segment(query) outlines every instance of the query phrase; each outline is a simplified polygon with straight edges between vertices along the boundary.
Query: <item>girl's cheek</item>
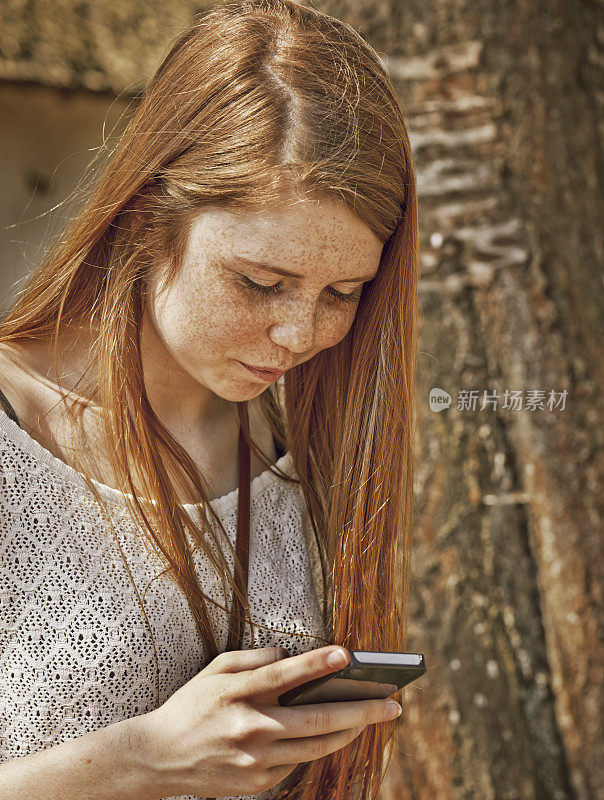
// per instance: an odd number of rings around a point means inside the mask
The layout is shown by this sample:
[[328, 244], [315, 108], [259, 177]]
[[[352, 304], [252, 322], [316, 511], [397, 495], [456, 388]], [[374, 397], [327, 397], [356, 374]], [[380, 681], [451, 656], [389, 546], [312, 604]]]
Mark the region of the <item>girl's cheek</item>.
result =
[[224, 298], [216, 308], [214, 319], [224, 330], [228, 330], [230, 336], [236, 339], [247, 338], [250, 331], [260, 331], [265, 330], [268, 319], [268, 315], [248, 304], [239, 302], [231, 296]]
[[334, 346], [344, 339], [353, 324], [355, 314], [354, 310], [351, 312], [332, 312], [331, 315], [327, 314], [322, 319], [317, 331], [317, 343], [323, 349]]
[[233, 342], [244, 341], [258, 341], [266, 331], [270, 324], [270, 316], [267, 311], [230, 293], [225, 293], [222, 297], [218, 297], [212, 305], [212, 313], [206, 316], [204, 327], [208, 327], [223, 339]]
[[238, 316], [245, 315], [245, 310], [237, 301], [237, 297], [219, 282], [204, 281], [202, 285], [190, 288], [180, 299], [188, 306], [192, 316], [196, 316], [198, 320], [204, 327], [211, 326], [217, 328], [221, 325], [235, 325]]

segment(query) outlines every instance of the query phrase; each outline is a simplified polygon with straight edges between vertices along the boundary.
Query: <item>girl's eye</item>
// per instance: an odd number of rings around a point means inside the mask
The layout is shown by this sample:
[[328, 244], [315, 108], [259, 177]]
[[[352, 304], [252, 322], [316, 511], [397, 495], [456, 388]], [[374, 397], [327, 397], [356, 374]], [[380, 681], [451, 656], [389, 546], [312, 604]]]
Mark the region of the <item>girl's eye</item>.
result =
[[[266, 295], [273, 294], [279, 294], [281, 289], [281, 282], [270, 286], [265, 286], [254, 282], [242, 275], [241, 277], [243, 284], [254, 292]], [[353, 292], [349, 294], [345, 294], [328, 287], [328, 292], [335, 300], [347, 303], [352, 303], [356, 302], [360, 299], [363, 287], [361, 286]]]

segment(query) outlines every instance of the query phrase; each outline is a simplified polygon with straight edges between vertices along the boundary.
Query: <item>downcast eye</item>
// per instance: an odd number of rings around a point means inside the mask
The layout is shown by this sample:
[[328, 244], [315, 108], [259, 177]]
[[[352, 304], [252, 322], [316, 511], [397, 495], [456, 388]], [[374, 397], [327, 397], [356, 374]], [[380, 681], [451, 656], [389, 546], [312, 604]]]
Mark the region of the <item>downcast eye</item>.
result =
[[[282, 282], [268, 286], [256, 283], [245, 276], [241, 276], [244, 285], [252, 291], [266, 295], [273, 294], [279, 294], [281, 290]], [[347, 294], [339, 292], [331, 287], [327, 287], [327, 291], [335, 300], [346, 303], [353, 303], [358, 301], [362, 295], [362, 285], [352, 292]]]

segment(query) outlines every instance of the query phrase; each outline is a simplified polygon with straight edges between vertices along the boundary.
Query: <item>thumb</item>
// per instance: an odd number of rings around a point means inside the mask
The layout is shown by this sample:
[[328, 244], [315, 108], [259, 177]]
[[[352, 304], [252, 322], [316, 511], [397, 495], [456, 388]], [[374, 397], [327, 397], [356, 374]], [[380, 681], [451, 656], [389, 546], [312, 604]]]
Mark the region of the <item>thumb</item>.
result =
[[285, 648], [279, 647], [265, 647], [256, 649], [224, 652], [212, 660], [203, 670], [204, 674], [227, 673], [236, 673], [259, 668], [268, 665], [288, 656], [289, 654]]

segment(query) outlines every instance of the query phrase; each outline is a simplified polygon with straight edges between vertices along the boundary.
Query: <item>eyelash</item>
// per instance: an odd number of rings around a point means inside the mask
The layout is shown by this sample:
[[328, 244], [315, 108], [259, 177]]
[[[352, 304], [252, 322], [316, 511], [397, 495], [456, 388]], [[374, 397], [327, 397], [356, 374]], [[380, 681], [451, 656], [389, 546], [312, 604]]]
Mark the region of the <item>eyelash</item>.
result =
[[[271, 286], [265, 286], [255, 283], [245, 276], [241, 276], [245, 286], [253, 291], [264, 295], [273, 294], [280, 294], [281, 281]], [[362, 285], [361, 287], [348, 295], [328, 287], [328, 290], [334, 299], [346, 303], [353, 303], [360, 299], [362, 289]]]

